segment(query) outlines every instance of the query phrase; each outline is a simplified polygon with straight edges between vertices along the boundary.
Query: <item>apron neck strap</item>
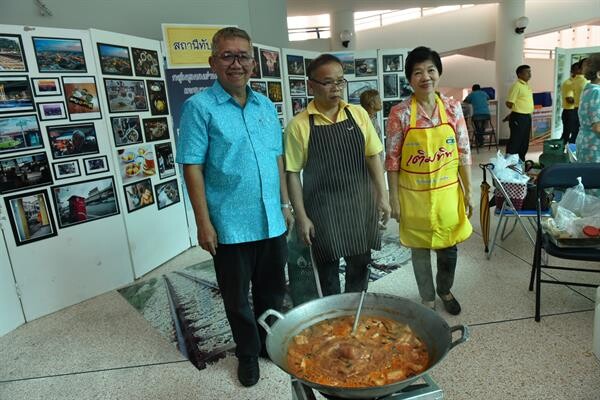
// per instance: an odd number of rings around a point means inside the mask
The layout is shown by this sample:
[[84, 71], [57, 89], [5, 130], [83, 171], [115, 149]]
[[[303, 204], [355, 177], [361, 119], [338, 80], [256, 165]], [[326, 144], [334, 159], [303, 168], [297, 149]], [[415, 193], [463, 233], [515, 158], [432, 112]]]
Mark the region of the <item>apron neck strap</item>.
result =
[[[445, 108], [442, 101], [440, 97], [436, 93], [435, 97], [440, 119], [441, 124], [447, 124], [447, 116]], [[416, 127], [417, 113], [417, 101], [414, 95], [412, 97], [411, 104], [410, 123], [410, 127]]]

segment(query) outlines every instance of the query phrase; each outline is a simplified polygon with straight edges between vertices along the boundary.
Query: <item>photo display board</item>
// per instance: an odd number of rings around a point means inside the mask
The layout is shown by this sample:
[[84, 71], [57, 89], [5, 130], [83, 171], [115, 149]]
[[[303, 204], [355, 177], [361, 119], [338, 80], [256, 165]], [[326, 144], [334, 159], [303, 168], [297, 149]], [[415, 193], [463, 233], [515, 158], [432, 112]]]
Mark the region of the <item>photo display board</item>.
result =
[[187, 223], [180, 190], [180, 176], [175, 164], [175, 142], [167, 92], [166, 75], [159, 41], [92, 29], [91, 34], [93, 45], [97, 52], [96, 62], [99, 73], [99, 90], [104, 94], [106, 115], [104, 121], [110, 147], [110, 157], [113, 161], [117, 196], [121, 199], [123, 216], [127, 230], [128, 240], [132, 244], [131, 253], [135, 277], [141, 276], [189, 247], [186, 227]]
[[88, 31], [37, 27], [25, 30], [22, 26], [0, 25], [0, 215], [14, 276], [21, 289], [21, 301], [26, 320], [33, 319], [127, 283], [133, 279], [127, 238], [121, 216], [122, 208], [113, 174], [114, 168], [109, 156], [111, 149], [105, 122], [107, 110], [96, 68], [95, 54]]

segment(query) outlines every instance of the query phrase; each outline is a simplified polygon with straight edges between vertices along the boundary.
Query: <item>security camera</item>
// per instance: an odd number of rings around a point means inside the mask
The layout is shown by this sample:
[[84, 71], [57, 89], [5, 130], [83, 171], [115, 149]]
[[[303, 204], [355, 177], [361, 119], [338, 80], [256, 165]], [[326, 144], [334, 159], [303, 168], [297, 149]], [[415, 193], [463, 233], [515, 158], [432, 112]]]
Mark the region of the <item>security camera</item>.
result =
[[347, 30], [342, 30], [344, 31], [340, 32], [340, 38], [342, 45], [347, 49], [352, 38], [353, 34], [351, 31]]
[[529, 20], [526, 16], [522, 16], [515, 21], [515, 33], [519, 34], [523, 34], [527, 26], [528, 26]]

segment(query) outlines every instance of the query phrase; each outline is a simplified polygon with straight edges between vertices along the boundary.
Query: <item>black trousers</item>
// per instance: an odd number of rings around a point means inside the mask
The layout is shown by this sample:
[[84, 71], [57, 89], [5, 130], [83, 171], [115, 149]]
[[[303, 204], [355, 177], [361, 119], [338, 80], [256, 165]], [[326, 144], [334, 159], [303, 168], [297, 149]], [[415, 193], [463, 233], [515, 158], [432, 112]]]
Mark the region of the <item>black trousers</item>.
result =
[[578, 132], [580, 126], [578, 114], [578, 108], [569, 110], [563, 109], [561, 117], [562, 122], [563, 126], [563, 132], [561, 138], [566, 145], [567, 142], [571, 143], [575, 143]]
[[[218, 284], [225, 307], [226, 315], [230, 325], [236, 346], [236, 357], [257, 357], [265, 341], [266, 333], [263, 328], [258, 326], [256, 318], [269, 308], [281, 310], [285, 293], [285, 265], [287, 261], [287, 246], [285, 234], [278, 237], [259, 241], [236, 244], [218, 244], [216, 254], [213, 258]], [[250, 281], [252, 285], [252, 308], [249, 299]]]
[[506, 154], [518, 154], [520, 159], [524, 161], [528, 150], [532, 123], [531, 114], [524, 114], [512, 112], [509, 118], [510, 137], [506, 149]]
[[[371, 263], [371, 253], [370, 252], [353, 256], [343, 257], [346, 262], [345, 287], [345, 292], [359, 292], [366, 288], [366, 275], [367, 265]], [[339, 274], [339, 259], [317, 263], [320, 284], [324, 296], [341, 293]]]

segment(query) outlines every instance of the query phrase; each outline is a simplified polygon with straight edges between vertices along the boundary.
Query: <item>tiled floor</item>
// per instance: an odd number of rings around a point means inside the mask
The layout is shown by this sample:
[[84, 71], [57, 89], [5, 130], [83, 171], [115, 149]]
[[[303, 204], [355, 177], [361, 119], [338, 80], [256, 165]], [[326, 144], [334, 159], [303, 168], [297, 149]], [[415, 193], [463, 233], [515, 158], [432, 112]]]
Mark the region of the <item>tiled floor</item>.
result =
[[[478, 213], [472, 219], [475, 231], [471, 238], [459, 247], [459, 263], [454, 290], [464, 309], [458, 317], [439, 311], [450, 325], [465, 324], [470, 327], [471, 339], [453, 349], [430, 374], [444, 391], [445, 399], [543, 399], [600, 400], [600, 362], [591, 352], [595, 291], [588, 288], [571, 288], [555, 285], [544, 285], [542, 289], [542, 322], [533, 321], [534, 293], [527, 291], [532, 247], [520, 228], [497, 248], [489, 261], [483, 252]], [[65, 399], [291, 399], [289, 377], [270, 362], [261, 360], [261, 381], [252, 388], [242, 388], [235, 379], [236, 359], [229, 357], [199, 372], [168, 343], [116, 292], [112, 291], [56, 313], [31, 322], [0, 338], [0, 400]], [[387, 293], [419, 300], [411, 268], [402, 268], [371, 284], [369, 291]], [[201, 261], [206, 256], [197, 249], [192, 249], [153, 272], [150, 276]], [[473, 168], [474, 189], [478, 187], [481, 177], [480, 168]], [[600, 283], [600, 276], [578, 275], [591, 282]], [[475, 162], [487, 161], [489, 153], [477, 154]], [[388, 235], [397, 232], [397, 225], [389, 224]], [[562, 272], [570, 278], [577, 274]]]

